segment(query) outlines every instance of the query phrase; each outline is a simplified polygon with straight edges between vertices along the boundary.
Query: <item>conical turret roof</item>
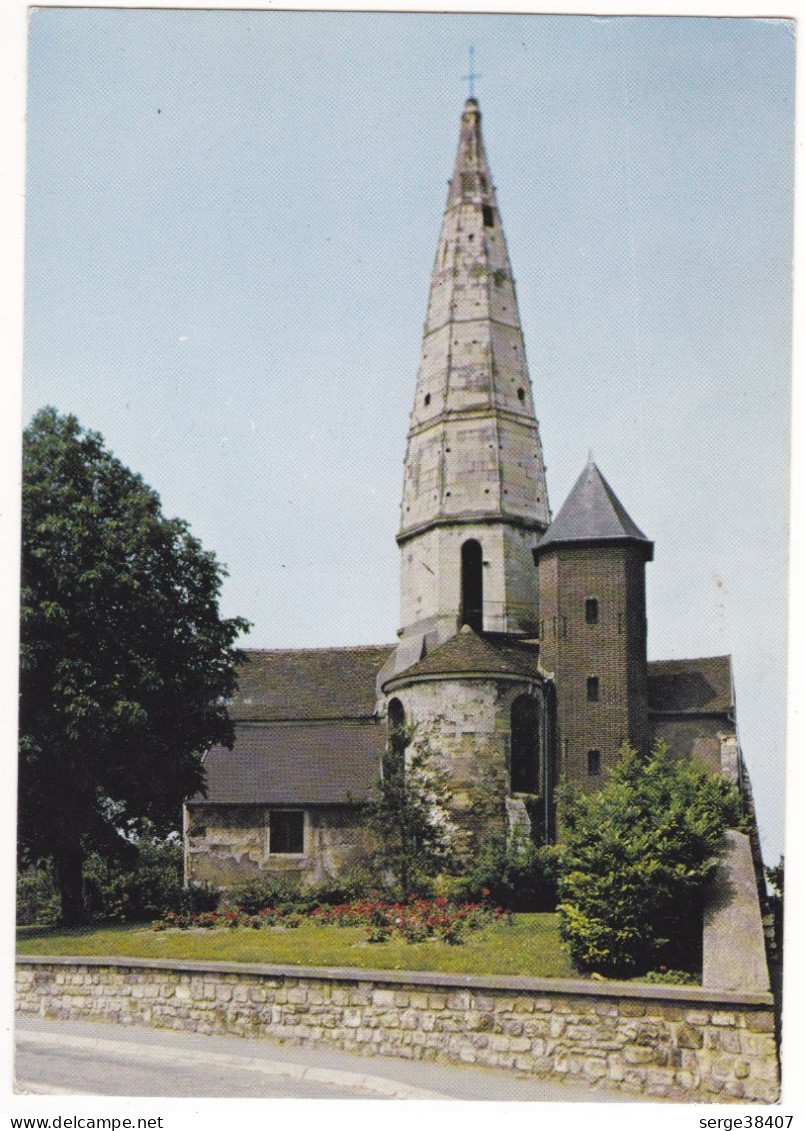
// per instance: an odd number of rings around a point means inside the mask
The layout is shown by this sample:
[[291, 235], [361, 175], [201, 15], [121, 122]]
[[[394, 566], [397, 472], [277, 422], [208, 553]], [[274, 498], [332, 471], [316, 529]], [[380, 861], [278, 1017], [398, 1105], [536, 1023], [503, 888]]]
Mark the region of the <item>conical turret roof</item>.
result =
[[458, 148], [433, 269], [421, 358], [407, 447], [400, 540], [437, 523], [502, 519], [541, 530], [548, 526], [549, 514], [543, 461], [511, 268], [481, 131], [481, 113], [476, 99], [469, 98], [462, 113]]
[[564, 504], [533, 552], [538, 556], [546, 549], [561, 543], [590, 543], [612, 541], [633, 541], [644, 545], [649, 561], [653, 555], [653, 544], [633, 521], [596, 465], [591, 457]]

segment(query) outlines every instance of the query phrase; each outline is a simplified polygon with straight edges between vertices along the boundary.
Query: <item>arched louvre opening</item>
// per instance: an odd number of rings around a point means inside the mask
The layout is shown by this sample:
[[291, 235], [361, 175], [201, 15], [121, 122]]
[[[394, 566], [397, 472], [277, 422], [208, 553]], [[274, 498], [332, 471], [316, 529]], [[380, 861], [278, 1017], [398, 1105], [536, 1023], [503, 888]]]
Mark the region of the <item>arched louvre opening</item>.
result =
[[539, 758], [539, 710], [537, 702], [532, 696], [524, 694], [514, 700], [511, 710], [511, 793], [540, 793]]
[[463, 544], [461, 550], [461, 625], [466, 624], [479, 633], [483, 630], [483, 565], [481, 544], [472, 538]]

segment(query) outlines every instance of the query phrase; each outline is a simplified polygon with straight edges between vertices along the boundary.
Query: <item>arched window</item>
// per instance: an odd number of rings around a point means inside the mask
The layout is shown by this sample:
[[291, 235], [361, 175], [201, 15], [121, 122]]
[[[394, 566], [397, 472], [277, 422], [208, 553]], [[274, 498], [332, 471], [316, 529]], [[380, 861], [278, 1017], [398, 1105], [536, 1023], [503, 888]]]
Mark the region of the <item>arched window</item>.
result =
[[482, 549], [479, 542], [473, 539], [463, 543], [461, 550], [461, 624], [466, 624], [478, 632], [483, 631], [483, 573]]
[[524, 694], [514, 700], [511, 710], [511, 793], [539, 793], [539, 710], [537, 701], [531, 696]]
[[407, 744], [406, 737], [406, 721], [404, 707], [399, 699], [393, 697], [388, 704], [388, 737], [389, 753], [394, 763], [398, 763], [404, 759], [405, 748]]

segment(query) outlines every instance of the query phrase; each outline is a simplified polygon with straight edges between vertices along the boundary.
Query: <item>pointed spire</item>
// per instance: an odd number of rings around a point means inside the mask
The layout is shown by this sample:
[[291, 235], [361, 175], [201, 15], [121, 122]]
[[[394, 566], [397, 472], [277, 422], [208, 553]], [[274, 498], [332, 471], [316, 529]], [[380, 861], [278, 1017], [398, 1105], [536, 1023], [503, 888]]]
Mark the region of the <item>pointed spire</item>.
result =
[[594, 462], [591, 452], [587, 464], [571, 491], [567, 499], [539, 543], [535, 552], [538, 557], [546, 548], [562, 543], [589, 543], [605, 541], [629, 541], [642, 543], [649, 561], [653, 556], [653, 544], [635, 524]]
[[513, 278], [481, 130], [481, 113], [477, 99], [469, 97], [462, 112], [458, 148], [433, 269], [415, 401], [410, 421], [400, 539], [437, 523], [460, 519], [507, 519], [537, 531], [547, 528], [549, 515], [543, 459], [526, 360]]

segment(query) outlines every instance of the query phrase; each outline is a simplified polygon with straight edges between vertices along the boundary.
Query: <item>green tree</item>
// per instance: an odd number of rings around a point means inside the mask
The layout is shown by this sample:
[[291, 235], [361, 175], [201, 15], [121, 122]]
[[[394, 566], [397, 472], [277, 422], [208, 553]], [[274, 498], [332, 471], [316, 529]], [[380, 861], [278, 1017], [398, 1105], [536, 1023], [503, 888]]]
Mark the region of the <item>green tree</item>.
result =
[[[784, 856], [781, 855], [778, 864], [773, 866], [765, 866], [764, 871], [767, 884], [767, 900], [774, 919], [774, 936], [781, 962], [784, 934], [784, 875], [785, 869]], [[774, 889], [769, 893], [768, 888]]]
[[397, 896], [404, 898], [425, 886], [438, 874], [450, 867], [452, 843], [455, 831], [449, 812], [450, 796], [446, 775], [435, 763], [433, 751], [426, 739], [414, 742], [415, 732], [410, 728], [394, 735], [383, 758], [381, 774], [370, 799], [364, 809], [366, 823], [378, 846], [372, 858], [373, 872], [382, 885], [391, 885]]
[[232, 646], [248, 622], [219, 617], [218, 600], [224, 570], [190, 533], [184, 521], [164, 518], [158, 495], [105, 448], [101, 435], [83, 430], [76, 419], [46, 407], [37, 414], [25, 432], [23, 452], [19, 828], [20, 863], [51, 859], [66, 921], [83, 919], [82, 865], [89, 851], [125, 855], [144, 826], [159, 836], [175, 828], [182, 799], [205, 786], [201, 755], [213, 743], [232, 744], [232, 729], [224, 703], [236, 686], [235, 667], [241, 656]]
[[726, 828], [740, 822], [740, 799], [736, 789], [724, 776], [711, 774], [697, 760], [676, 760], [662, 743], [645, 755], [624, 744], [619, 763], [600, 792], [588, 796], [565, 785], [560, 790], [562, 837], [558, 889], [561, 932], [578, 967], [608, 974], [640, 973], [660, 966], [689, 968], [697, 964], [701, 935], [701, 899]]

